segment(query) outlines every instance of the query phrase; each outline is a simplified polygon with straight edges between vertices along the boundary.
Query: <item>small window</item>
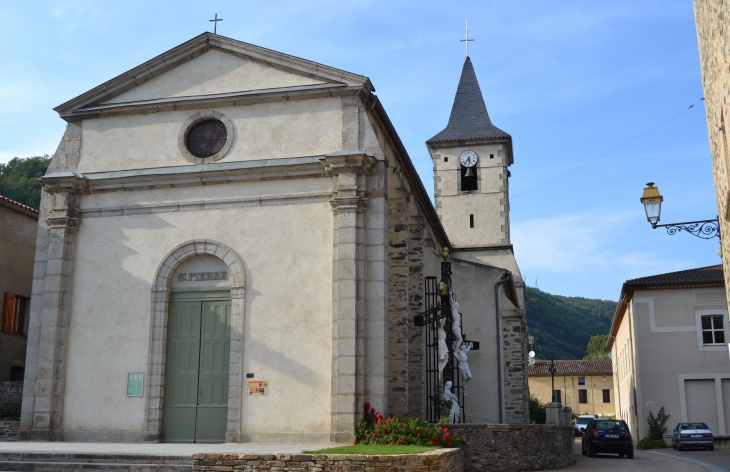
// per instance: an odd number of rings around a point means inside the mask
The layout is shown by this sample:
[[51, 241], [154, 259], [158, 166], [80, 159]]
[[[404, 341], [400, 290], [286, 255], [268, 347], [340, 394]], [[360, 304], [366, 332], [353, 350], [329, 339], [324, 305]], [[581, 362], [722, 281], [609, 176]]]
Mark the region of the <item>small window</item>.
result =
[[490, 159], [493, 159], [494, 158], [494, 154], [490, 154]]
[[3, 302], [2, 327], [2, 332], [23, 335], [27, 335], [28, 313], [29, 315], [30, 302], [29, 298], [20, 296], [9, 292], [5, 292]]
[[448, 162], [448, 158], [446, 155], [444, 158], [444, 162]]
[[583, 376], [579, 376], [578, 379], [578, 385], [582, 386], [586, 385], [586, 378]]
[[723, 315], [712, 315], [708, 316], [702, 316], [701, 319], [703, 342], [705, 344], [725, 344], [725, 339]]
[[10, 376], [9, 380], [12, 381], [24, 381], [24, 372], [25, 368], [23, 367], [15, 366], [11, 366], [10, 369]]
[[470, 228], [474, 228], [474, 215], [472, 214], [470, 214]]
[[194, 156], [198, 158], [207, 158], [215, 155], [223, 148], [226, 143], [227, 137], [227, 130], [225, 125], [220, 121], [216, 119], [208, 119], [195, 124], [189, 130], [186, 137], [186, 144], [189, 152]]
[[553, 401], [555, 402], [562, 403], [562, 401], [561, 390], [554, 390], [553, 393]]
[[609, 403], [611, 402], [610, 397], [610, 389], [604, 389], [602, 390], [603, 394], [603, 403]]
[[580, 389], [578, 390], [579, 396], [579, 403], [584, 404], [588, 403], [587, 396], [587, 390], [585, 389]]

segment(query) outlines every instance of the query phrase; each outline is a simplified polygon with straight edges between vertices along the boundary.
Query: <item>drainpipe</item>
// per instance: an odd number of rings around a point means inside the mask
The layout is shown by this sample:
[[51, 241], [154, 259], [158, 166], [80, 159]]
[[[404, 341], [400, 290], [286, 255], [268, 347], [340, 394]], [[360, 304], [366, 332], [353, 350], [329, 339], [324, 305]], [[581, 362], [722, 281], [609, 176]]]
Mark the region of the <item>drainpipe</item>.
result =
[[500, 285], [508, 281], [512, 280], [512, 276], [510, 272], [506, 272], [503, 276], [503, 278], [495, 284], [495, 319], [497, 347], [497, 358], [498, 388], [499, 412], [499, 424], [503, 424], [503, 399], [502, 376], [502, 351], [500, 331], [500, 296], [499, 289]]

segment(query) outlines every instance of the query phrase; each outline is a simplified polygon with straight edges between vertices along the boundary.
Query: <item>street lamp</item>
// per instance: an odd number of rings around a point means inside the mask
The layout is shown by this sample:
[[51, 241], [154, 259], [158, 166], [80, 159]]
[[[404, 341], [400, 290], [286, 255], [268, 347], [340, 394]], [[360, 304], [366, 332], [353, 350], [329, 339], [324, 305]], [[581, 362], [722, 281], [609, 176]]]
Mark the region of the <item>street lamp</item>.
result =
[[679, 232], [684, 231], [702, 239], [710, 239], [714, 237], [720, 238], [720, 231], [718, 218], [710, 220], [703, 220], [688, 222], [669, 224], [659, 224], [663, 197], [653, 182], [649, 182], [644, 190], [640, 200], [644, 207], [647, 218], [653, 229], [660, 227], [666, 227], [668, 235], [673, 235]]

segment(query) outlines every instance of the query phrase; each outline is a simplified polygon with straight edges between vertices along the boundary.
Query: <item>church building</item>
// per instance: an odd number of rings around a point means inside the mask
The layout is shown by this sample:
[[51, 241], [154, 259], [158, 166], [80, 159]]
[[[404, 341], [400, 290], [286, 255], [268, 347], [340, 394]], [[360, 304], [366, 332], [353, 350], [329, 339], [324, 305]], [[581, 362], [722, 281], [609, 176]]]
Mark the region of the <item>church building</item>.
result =
[[[511, 136], [491, 123], [470, 58], [465, 61], [448, 127], [426, 142], [434, 164], [435, 206], [430, 199], [369, 78], [210, 33], [204, 33], [55, 108], [68, 125], [45, 176], [37, 237], [20, 437], [32, 440], [142, 442], [352, 442], [364, 401], [386, 415], [427, 417], [451, 385], [449, 373], [470, 371], [452, 382], [460, 409], [454, 422], [528, 424], [524, 286], [510, 244], [508, 168], [513, 161]], [[447, 344], [439, 343], [447, 314], [436, 298], [453, 300]], [[466, 348], [459, 359], [454, 335]], [[438, 372], [431, 360], [438, 354]]]

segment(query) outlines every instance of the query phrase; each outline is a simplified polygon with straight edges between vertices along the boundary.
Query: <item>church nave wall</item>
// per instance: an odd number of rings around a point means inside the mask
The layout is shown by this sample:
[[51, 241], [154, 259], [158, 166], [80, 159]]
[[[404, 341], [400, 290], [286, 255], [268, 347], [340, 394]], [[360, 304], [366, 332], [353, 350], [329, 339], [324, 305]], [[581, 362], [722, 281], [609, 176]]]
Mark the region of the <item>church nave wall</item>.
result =
[[[342, 144], [342, 105], [340, 97], [319, 99], [252, 104], [243, 106], [214, 108], [233, 122], [235, 135], [232, 147], [220, 162], [244, 161], [320, 155], [324, 155], [340, 149]], [[178, 110], [167, 112], [86, 119], [82, 122], [82, 135], [81, 154], [77, 171], [83, 173], [174, 166], [194, 165], [184, 158], [178, 146], [178, 137], [181, 127], [197, 110]]]
[[[221, 242], [239, 253], [246, 266], [243, 371], [270, 382], [269, 396], [242, 398], [243, 434], [313, 432], [328, 433], [330, 405], [331, 314], [332, 244], [332, 210], [327, 202], [309, 204], [183, 212], [104, 218], [85, 218], [81, 224], [77, 244], [71, 322], [69, 334], [63, 428], [66, 432], [121, 431], [144, 431], [145, 398], [124, 397], [124, 386], [126, 371], [146, 371], [150, 328], [150, 290], [157, 268], [165, 254], [180, 243], [195, 239], [208, 239]], [[302, 408], [301, 398], [307, 398], [307, 408]]]

